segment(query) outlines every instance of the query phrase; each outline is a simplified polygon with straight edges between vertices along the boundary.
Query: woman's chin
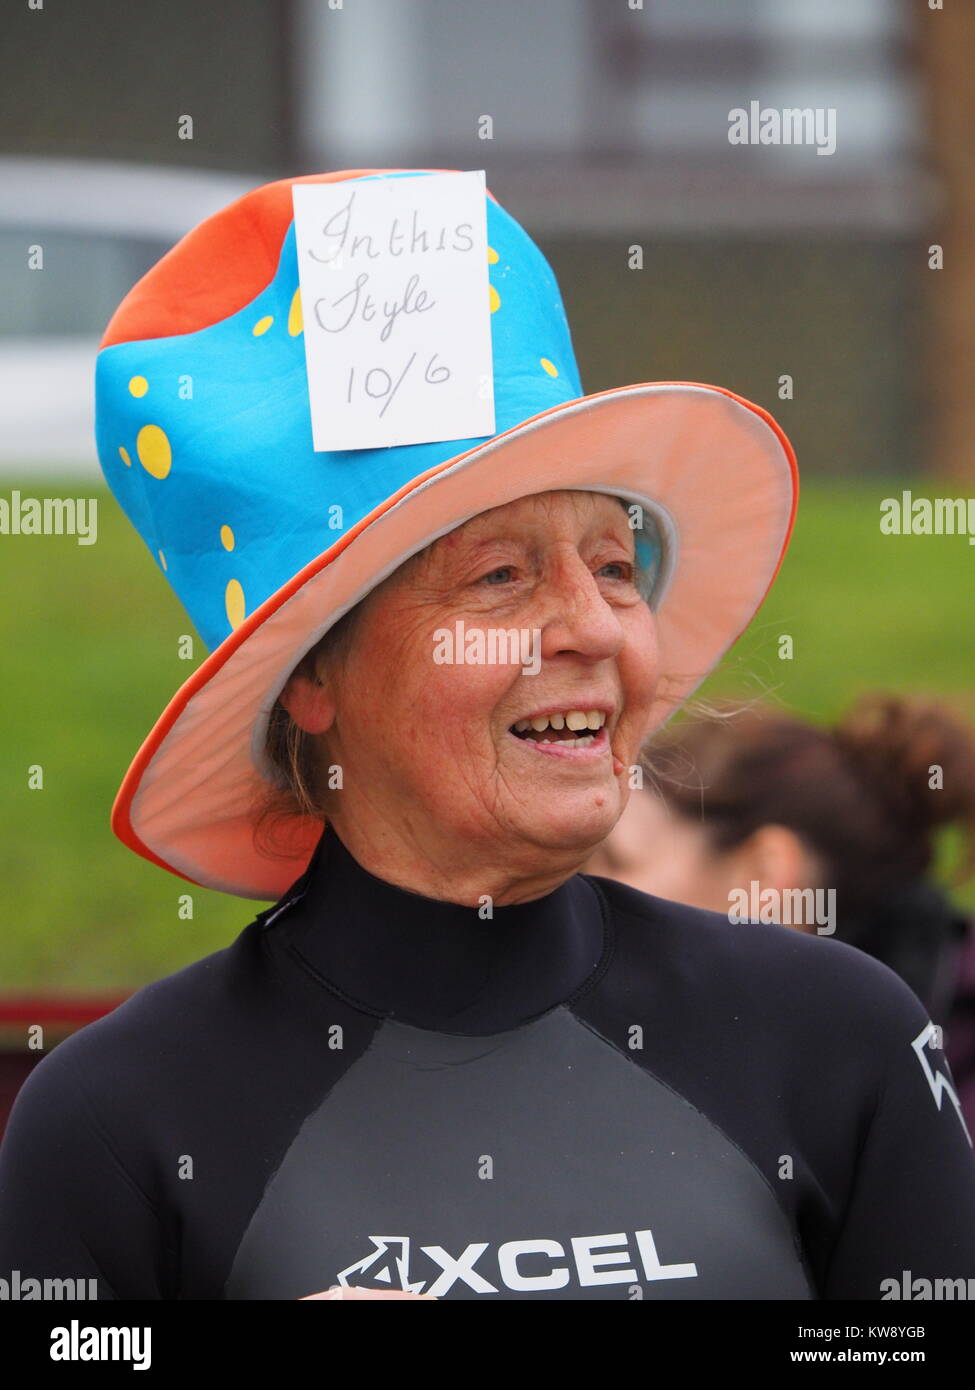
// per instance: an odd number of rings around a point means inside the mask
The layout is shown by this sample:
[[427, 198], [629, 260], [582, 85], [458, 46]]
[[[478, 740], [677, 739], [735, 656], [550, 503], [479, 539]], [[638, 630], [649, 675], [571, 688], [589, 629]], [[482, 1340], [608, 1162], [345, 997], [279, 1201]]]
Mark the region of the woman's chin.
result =
[[[619, 818], [621, 810], [618, 789], [612, 788], [603, 793], [590, 792], [585, 796], [565, 797], [558, 806], [544, 810], [540, 804], [537, 809], [539, 813], [525, 829], [526, 836], [536, 843], [554, 851], [577, 852], [581, 855], [587, 855], [611, 833]], [[599, 804], [593, 804], [598, 797]]]

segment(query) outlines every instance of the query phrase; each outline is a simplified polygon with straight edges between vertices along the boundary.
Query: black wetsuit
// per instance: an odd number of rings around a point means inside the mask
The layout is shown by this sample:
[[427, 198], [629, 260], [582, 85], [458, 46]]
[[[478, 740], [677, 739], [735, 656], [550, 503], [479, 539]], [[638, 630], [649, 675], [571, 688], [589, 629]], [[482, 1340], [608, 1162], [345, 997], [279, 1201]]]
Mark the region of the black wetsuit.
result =
[[412, 1288], [448, 1299], [882, 1299], [887, 1279], [975, 1279], [975, 1156], [923, 1006], [886, 966], [839, 942], [772, 925], [731, 925], [725, 917], [661, 901], [602, 878], [576, 876], [540, 901], [495, 909], [493, 915], [412, 894], [368, 875], [328, 830], [307, 873], [228, 947], [140, 991], [112, 1013], [68, 1038], [35, 1068], [17, 1098], [0, 1155], [0, 1279], [95, 1278], [100, 1299], [296, 1299], [339, 1283]]

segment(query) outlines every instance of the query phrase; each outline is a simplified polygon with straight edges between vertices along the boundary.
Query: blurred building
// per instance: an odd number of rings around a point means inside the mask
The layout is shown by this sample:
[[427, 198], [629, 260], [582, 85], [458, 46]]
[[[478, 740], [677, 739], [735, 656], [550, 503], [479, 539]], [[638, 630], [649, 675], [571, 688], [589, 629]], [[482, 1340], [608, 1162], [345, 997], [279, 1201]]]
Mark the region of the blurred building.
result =
[[[793, 439], [805, 471], [828, 473], [908, 473], [923, 465], [923, 388], [917, 372], [933, 195], [923, 168], [911, 5], [879, 0], [647, 0], [638, 9], [605, 0], [495, 0], [490, 6], [449, 0], [224, 0], [157, 0], [124, 7], [115, 0], [90, 0], [82, 7], [19, 12], [3, 19], [12, 59], [2, 99], [2, 153], [20, 160], [105, 160], [209, 179], [217, 207], [230, 179], [242, 188], [288, 174], [349, 167], [485, 168], [490, 189], [542, 245], [562, 283], [587, 392], [625, 381], [679, 379], [721, 383], [774, 410]], [[84, 173], [103, 226], [71, 234], [52, 270], [24, 291], [24, 240], [57, 242], [50, 207], [60, 175], [38, 161], [0, 224], [5, 302], [18, 306], [4, 320], [8, 360], [49, 339], [90, 354], [116, 302], [200, 206], [185, 196], [162, 216], [163, 185], [142, 196], [160, 209], [159, 235], [118, 243], [127, 195], [106, 169]], [[759, 107], [833, 111], [836, 150], [821, 156], [812, 144], [730, 144], [729, 112]], [[77, 419], [68, 430], [94, 469], [94, 451]], [[16, 384], [21, 413], [28, 412], [30, 373]], [[30, 430], [5, 431], [7, 460]], [[633, 245], [643, 247], [644, 269], [628, 268]], [[179, 138], [179, 121], [192, 116], [192, 139]], [[35, 458], [49, 447], [35, 434]]]

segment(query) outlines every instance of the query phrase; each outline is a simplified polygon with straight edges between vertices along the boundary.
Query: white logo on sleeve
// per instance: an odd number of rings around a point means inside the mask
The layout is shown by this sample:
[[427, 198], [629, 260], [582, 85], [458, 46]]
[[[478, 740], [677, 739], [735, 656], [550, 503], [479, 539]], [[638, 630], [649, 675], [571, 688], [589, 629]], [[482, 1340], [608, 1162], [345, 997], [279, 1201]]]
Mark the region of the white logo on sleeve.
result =
[[[912, 1046], [918, 1058], [939, 1111], [942, 1107], [942, 1098], [946, 1094], [952, 1102], [969, 1144], [973, 1148], [972, 1138], [966, 1126], [958, 1096], [949, 1078], [951, 1074], [932, 1068], [926, 1049], [930, 1047], [936, 1050], [941, 1049], [941, 1030], [930, 1021], [913, 1041]], [[944, 1065], [947, 1070], [948, 1065], [945, 1059]]]

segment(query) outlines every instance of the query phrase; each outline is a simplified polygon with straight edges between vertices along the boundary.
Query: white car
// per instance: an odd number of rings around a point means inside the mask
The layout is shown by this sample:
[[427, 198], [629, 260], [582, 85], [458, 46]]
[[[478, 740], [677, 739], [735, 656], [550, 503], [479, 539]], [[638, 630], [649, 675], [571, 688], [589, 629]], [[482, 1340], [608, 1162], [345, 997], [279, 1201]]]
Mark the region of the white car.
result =
[[7, 474], [76, 472], [100, 477], [94, 439], [94, 365], [101, 336], [114, 310], [137, 280], [194, 225], [269, 178], [98, 161], [0, 157], [0, 275], [0, 470]]

